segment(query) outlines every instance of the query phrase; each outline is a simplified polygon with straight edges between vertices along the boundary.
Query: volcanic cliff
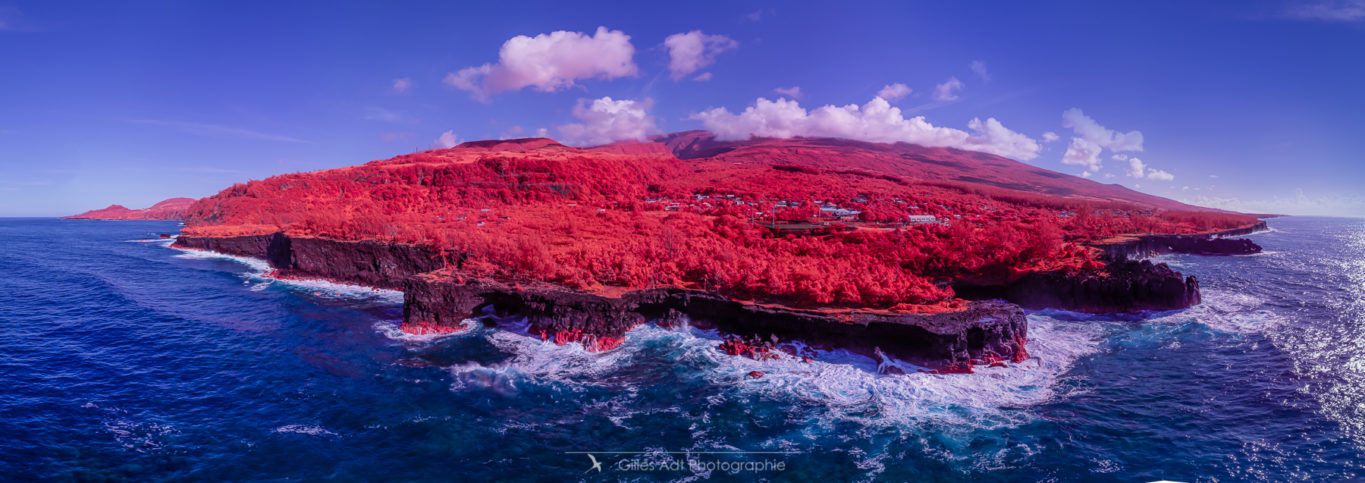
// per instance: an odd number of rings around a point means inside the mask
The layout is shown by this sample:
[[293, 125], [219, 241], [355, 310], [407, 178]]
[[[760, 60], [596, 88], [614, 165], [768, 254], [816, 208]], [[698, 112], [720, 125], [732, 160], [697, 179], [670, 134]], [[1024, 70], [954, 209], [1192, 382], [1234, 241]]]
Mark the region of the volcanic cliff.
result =
[[1023, 304], [1093, 311], [1177, 309], [1199, 302], [1197, 281], [1158, 263], [1117, 261], [1095, 246], [1114, 237], [1151, 234], [1200, 235], [1255, 227], [1255, 217], [1202, 209], [978, 152], [828, 139], [765, 139], [721, 144], [703, 133], [693, 132], [587, 149], [566, 147], [547, 139], [474, 142], [341, 169], [278, 176], [231, 187], [192, 205], [176, 246], [264, 258], [283, 276], [319, 277], [405, 291], [404, 330], [423, 333], [457, 330], [485, 310], [526, 316], [532, 335], [596, 349], [612, 348], [631, 327], [654, 320], [670, 325], [686, 317], [749, 340], [797, 340], [904, 360], [932, 368], [959, 368], [972, 361], [1023, 360], [1027, 327], [1022, 311], [1013, 304], [985, 299], [1002, 298]]

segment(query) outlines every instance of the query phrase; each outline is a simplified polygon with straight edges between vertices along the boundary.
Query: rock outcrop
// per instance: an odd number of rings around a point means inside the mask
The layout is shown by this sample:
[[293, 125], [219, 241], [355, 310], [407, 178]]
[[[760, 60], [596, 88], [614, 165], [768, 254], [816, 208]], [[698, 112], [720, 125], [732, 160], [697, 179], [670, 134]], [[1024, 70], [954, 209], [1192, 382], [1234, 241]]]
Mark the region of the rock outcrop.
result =
[[173, 245], [178, 248], [199, 249], [240, 256], [264, 259], [282, 275], [324, 278], [337, 281], [388, 289], [402, 289], [406, 280], [415, 275], [439, 269], [443, 266], [442, 260], [434, 251], [421, 246], [363, 241], [343, 241], [301, 237], [297, 238], [278, 233], [271, 235], [257, 235], [230, 237], [205, 237], [179, 236]]
[[1076, 272], [1058, 271], [1032, 273], [1004, 286], [983, 286], [957, 283], [954, 287], [958, 295], [970, 299], [1004, 299], [1030, 309], [1052, 308], [1089, 313], [1123, 313], [1146, 310], [1177, 310], [1195, 305], [1201, 302], [1198, 279], [1193, 276], [1184, 276], [1164, 263], [1157, 264], [1145, 260], [1112, 262], [1102, 269]]
[[878, 352], [926, 367], [937, 368], [989, 356], [1024, 358], [1028, 324], [1020, 307], [997, 301], [972, 302], [966, 310], [951, 313], [913, 314], [851, 310], [819, 311], [742, 302], [711, 292], [670, 288], [638, 290], [610, 297], [540, 285], [522, 288], [490, 280], [453, 281], [435, 277], [414, 277], [405, 288], [405, 321], [455, 327], [488, 306], [500, 313], [527, 317], [531, 333], [559, 341], [582, 341], [588, 347], [611, 347], [619, 343], [627, 330], [651, 320], [675, 320], [681, 315], [731, 334], [803, 341], [811, 345], [842, 348], [871, 357]]
[[944, 368], [991, 357], [1026, 359], [1027, 324], [1023, 311], [1014, 305], [997, 301], [972, 301], [965, 310], [945, 313], [919, 314], [856, 310], [809, 310], [737, 301], [713, 292], [670, 288], [638, 290], [607, 296], [538, 283], [525, 287], [488, 279], [465, 280], [445, 274], [430, 273], [441, 269], [444, 261], [434, 252], [422, 246], [290, 237], [277, 234], [219, 238], [180, 236], [174, 246], [264, 259], [282, 274], [322, 278], [404, 291], [404, 324], [426, 328], [437, 327], [456, 328], [488, 308], [502, 314], [526, 316], [531, 334], [561, 343], [580, 342], [590, 349], [607, 349], [619, 344], [627, 330], [651, 320], [676, 321], [684, 316], [731, 334], [802, 341], [812, 345], [844, 349], [871, 356], [882, 354], [930, 368]]
[[1265, 221], [1260, 221], [1252, 226], [1206, 235], [1145, 235], [1118, 242], [1098, 245], [1106, 259], [1118, 261], [1138, 259], [1165, 254], [1178, 253], [1204, 255], [1248, 255], [1262, 252], [1262, 248], [1250, 239], [1228, 237], [1241, 236], [1266, 230], [1267, 226]]

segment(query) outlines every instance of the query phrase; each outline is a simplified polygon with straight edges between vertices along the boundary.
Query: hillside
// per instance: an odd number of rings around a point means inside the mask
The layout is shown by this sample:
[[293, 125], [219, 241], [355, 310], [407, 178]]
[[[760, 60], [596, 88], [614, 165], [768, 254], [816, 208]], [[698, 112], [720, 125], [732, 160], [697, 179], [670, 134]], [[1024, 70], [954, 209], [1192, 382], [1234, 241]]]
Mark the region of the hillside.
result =
[[278, 176], [236, 185], [193, 204], [186, 215], [186, 235], [204, 237], [270, 234], [419, 245], [440, 253], [442, 269], [432, 275], [457, 280], [488, 277], [509, 283], [545, 283], [596, 294], [662, 287], [705, 290], [734, 298], [806, 307], [846, 307], [915, 310], [956, 305], [951, 282], [1005, 283], [1034, 272], [1096, 269], [1103, 265], [1089, 244], [1121, 234], [1210, 232], [1255, 224], [1252, 216], [1212, 211], [976, 152], [826, 139], [768, 139], [718, 144], [702, 132], [662, 136], [648, 143], [623, 143], [588, 149], [566, 147], [547, 139], [474, 142], [345, 168]]
[[101, 209], [93, 210], [78, 214], [65, 217], [71, 219], [124, 220], [177, 220], [184, 219], [187, 210], [196, 200], [192, 198], [171, 198], [157, 203], [150, 207], [143, 209], [130, 209], [117, 204]]

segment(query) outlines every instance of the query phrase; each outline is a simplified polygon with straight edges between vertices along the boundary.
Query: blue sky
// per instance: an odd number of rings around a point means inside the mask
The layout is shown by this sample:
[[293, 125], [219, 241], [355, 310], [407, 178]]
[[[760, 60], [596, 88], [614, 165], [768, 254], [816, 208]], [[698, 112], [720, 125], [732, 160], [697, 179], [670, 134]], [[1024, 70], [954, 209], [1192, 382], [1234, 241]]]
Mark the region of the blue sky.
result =
[[1365, 1], [1197, 3], [1193, 2], [907, 3], [688, 2], [685, 7], [652, 2], [588, 5], [527, 2], [435, 5], [413, 2], [18, 2], [0, 4], [0, 216], [54, 216], [118, 203], [139, 208], [172, 196], [203, 197], [246, 179], [362, 163], [458, 140], [532, 136], [542, 129], [551, 137], [580, 144], [660, 132], [707, 128], [732, 135], [827, 135], [926, 142], [991, 150], [1047, 168], [1200, 204], [1262, 212], [1365, 216], [1365, 89]]

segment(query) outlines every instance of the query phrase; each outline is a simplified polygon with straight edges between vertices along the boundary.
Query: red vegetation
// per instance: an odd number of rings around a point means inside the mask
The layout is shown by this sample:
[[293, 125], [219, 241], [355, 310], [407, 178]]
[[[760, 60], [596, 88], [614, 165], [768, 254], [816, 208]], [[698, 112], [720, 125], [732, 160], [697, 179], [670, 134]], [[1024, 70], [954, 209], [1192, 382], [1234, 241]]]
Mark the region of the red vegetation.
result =
[[580, 343], [587, 352], [600, 352], [617, 348], [624, 342], [624, 338], [612, 337], [598, 337], [579, 329], [577, 330], [558, 331], [551, 333], [545, 330], [540, 330], [539, 335], [543, 341], [553, 340], [556, 345], [561, 346], [575, 342]]
[[160, 202], [148, 208], [142, 209], [131, 209], [115, 204], [103, 209], [93, 210], [83, 213], [65, 217], [69, 219], [127, 220], [183, 220], [188, 209], [197, 200], [190, 198], [172, 198]]
[[1042, 169], [985, 153], [822, 139], [761, 140], [742, 143], [716, 143], [696, 133], [682, 133], [651, 143], [626, 143], [591, 149], [568, 148], [546, 139], [477, 142], [339, 169], [283, 175], [236, 185], [192, 205], [187, 217], [189, 235], [222, 236], [287, 232], [291, 235], [429, 245], [443, 253], [448, 270], [457, 277], [494, 277], [510, 282], [547, 282], [599, 293], [658, 286], [711, 290], [739, 299], [806, 307], [877, 308], [910, 311], [929, 303], [941, 308], [955, 307], [949, 280], [1004, 282], [1038, 270], [1096, 268], [1100, 265], [1088, 243], [1123, 234], [1206, 232], [1254, 224], [1251, 216], [1211, 211]]
[[466, 324], [459, 326], [450, 326], [440, 325], [429, 322], [418, 322], [414, 323], [405, 323], [400, 326], [400, 330], [411, 335], [439, 335], [456, 333], [468, 330], [470, 327]]

